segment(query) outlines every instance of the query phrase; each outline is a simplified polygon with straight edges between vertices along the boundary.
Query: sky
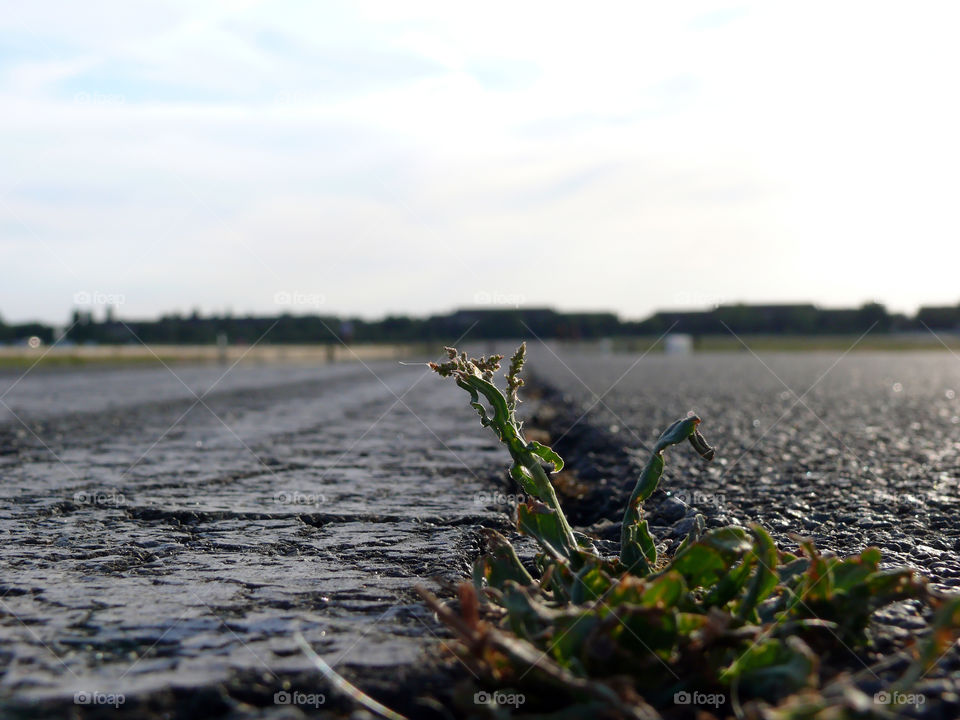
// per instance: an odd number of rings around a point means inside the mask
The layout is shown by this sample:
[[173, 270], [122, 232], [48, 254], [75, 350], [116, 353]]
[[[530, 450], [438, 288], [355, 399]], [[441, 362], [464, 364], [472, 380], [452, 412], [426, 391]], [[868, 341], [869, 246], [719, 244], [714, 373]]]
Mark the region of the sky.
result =
[[897, 311], [959, 302], [960, 93], [956, 91], [960, 49], [955, 37], [960, 8], [953, 2], [554, 3], [154, 1], [0, 2], [0, 319], [65, 322], [75, 306], [101, 316], [111, 302], [121, 317], [144, 318], [170, 312], [261, 314], [312, 312], [373, 317], [399, 313], [420, 315], [473, 306], [551, 306], [564, 310], [612, 310], [627, 318], [642, 318], [657, 309], [701, 308], [728, 302], [813, 302], [830, 307], [878, 301]]

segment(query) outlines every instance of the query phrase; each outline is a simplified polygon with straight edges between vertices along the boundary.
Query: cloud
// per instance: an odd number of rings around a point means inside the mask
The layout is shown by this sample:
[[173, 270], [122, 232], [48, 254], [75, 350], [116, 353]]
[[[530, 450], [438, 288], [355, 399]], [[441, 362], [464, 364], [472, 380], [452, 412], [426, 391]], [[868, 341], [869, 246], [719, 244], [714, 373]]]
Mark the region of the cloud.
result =
[[277, 287], [319, 288], [341, 313], [426, 312], [470, 303], [475, 292], [491, 289], [562, 307], [612, 308], [632, 317], [677, 300], [678, 286], [727, 300], [811, 299], [835, 305], [878, 298], [905, 310], [924, 302], [956, 302], [955, 284], [945, 262], [960, 227], [951, 207], [958, 188], [960, 104], [950, 91], [959, 53], [950, 34], [952, 5], [932, 3], [905, 13], [873, 4], [692, 4], [657, 6], [617, 3], [571, 11], [549, 3], [492, 3], [467, 9], [448, 3], [257, 3], [117, 2], [71, 7], [28, 2], [0, 20], [0, 78], [0, 165], [0, 242], [12, 280], [0, 287], [0, 310], [7, 319], [63, 319], [80, 281], [127, 295], [129, 311], [145, 315], [194, 306], [270, 312]]

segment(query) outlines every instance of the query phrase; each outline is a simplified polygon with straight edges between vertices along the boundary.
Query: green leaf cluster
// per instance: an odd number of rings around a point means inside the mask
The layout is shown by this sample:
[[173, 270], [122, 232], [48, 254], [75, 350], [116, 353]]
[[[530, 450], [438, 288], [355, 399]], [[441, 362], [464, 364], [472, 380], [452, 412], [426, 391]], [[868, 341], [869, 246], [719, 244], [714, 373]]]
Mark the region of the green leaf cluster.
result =
[[570, 528], [544, 466], [559, 470], [564, 462], [553, 449], [524, 439], [515, 411], [525, 348], [522, 344], [511, 360], [506, 396], [493, 383], [501, 357], [471, 359], [448, 347], [449, 361], [432, 367], [465, 389], [484, 426], [491, 427], [510, 451], [511, 475], [529, 498], [517, 508], [517, 530], [535, 539], [540, 550], [531, 566], [525, 566], [506, 537], [492, 530], [485, 531], [486, 552], [474, 563], [473, 589], [498, 620], [488, 627], [449, 621], [465, 643], [461, 653], [493, 683], [529, 684], [545, 698], [567, 697], [566, 708], [596, 709], [597, 698], [604, 698], [611, 717], [652, 717], [675, 710], [675, 693], [694, 692], [723, 698], [723, 705], [710, 709], [720, 717], [749, 710], [755, 717], [797, 718], [864, 717], [864, 697], [851, 685], [842, 692], [820, 692], [837, 675], [823, 659], [865, 647], [870, 616], [879, 608], [899, 600], [916, 599], [939, 608], [936, 626], [903, 682], [916, 680], [960, 627], [960, 600], [938, 598], [912, 569], [881, 570], [881, 553], [873, 547], [847, 559], [821, 555], [809, 540], [797, 537], [798, 554], [781, 551], [761, 525], [707, 529], [701, 515], [672, 558], [660, 558], [643, 513], [643, 504], [657, 488], [664, 469], [664, 451], [686, 439], [703, 459], [710, 461], [715, 454], [699, 431], [700, 419], [692, 415], [670, 425], [659, 438], [624, 510], [619, 557], [602, 557], [586, 537]]

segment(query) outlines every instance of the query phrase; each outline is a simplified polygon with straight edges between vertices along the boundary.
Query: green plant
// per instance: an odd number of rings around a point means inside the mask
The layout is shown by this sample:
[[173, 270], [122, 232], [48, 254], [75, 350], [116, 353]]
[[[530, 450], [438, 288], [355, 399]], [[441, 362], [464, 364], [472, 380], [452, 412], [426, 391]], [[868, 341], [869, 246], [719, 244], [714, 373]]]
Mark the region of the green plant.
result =
[[642, 507], [656, 489], [664, 469], [664, 451], [686, 439], [707, 462], [715, 455], [699, 431], [700, 419], [693, 416], [676, 421], [660, 436], [627, 504], [623, 517], [620, 556], [606, 557], [568, 523], [543, 464], [560, 471], [564, 461], [550, 447], [525, 439], [516, 413], [526, 346], [522, 344], [510, 360], [505, 392], [493, 384], [503, 356], [474, 359], [447, 347], [449, 361], [430, 367], [466, 390], [485, 427], [490, 427], [510, 451], [510, 474], [529, 498], [517, 508], [517, 530], [535, 539], [540, 551], [526, 567], [506, 537], [492, 530], [485, 531], [486, 552], [475, 563], [472, 583], [461, 584], [459, 616], [421, 587], [422, 596], [461, 640], [456, 653], [479, 676], [497, 687], [525, 687], [544, 709], [565, 713], [603, 713], [612, 717], [653, 718], [684, 711], [673, 702], [687, 692], [715, 699], [714, 713], [776, 718], [853, 717], [872, 704], [841, 674], [843, 654], [864, 647], [869, 618], [877, 608], [902, 599], [918, 599], [938, 609], [935, 630], [902, 681], [904, 688], [932, 665], [960, 626], [960, 600], [936, 596], [912, 569], [880, 570], [881, 553], [873, 547], [847, 559], [821, 555], [809, 540], [798, 538], [799, 554], [781, 551], [761, 525], [707, 529], [701, 516], [671, 559], [659, 558]]

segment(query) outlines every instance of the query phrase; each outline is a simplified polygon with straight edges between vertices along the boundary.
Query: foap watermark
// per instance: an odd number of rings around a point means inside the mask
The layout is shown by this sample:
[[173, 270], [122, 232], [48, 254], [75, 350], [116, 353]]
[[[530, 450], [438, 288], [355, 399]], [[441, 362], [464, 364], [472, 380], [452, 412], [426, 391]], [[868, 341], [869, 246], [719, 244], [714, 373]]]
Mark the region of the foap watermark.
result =
[[309, 493], [302, 493], [298, 491], [281, 491], [275, 494], [274, 499], [275, 503], [282, 505], [319, 505], [325, 503], [326, 499], [323, 494]]
[[907, 705], [916, 707], [920, 707], [926, 703], [926, 698], [924, 694], [920, 693], [906, 693], [898, 691], [882, 691], [874, 694], [874, 703], [880, 705]]
[[487, 705], [506, 706], [518, 708], [525, 703], [525, 695], [520, 693], [514, 693], [497, 690], [492, 692], [484, 691], [480, 691], [474, 694], [474, 703], [478, 705]]
[[73, 498], [74, 502], [80, 505], [109, 506], [118, 506], [126, 504], [126, 499], [122, 492], [112, 490], [82, 490], [74, 493]]
[[526, 296], [518, 293], [508, 293], [481, 291], [474, 294], [474, 303], [480, 305], [507, 305], [517, 307], [526, 302]]
[[285, 306], [293, 306], [320, 307], [326, 303], [326, 296], [320, 293], [310, 293], [286, 291], [277, 291], [274, 296], [274, 300], [275, 304]]
[[704, 693], [697, 691], [679, 691], [674, 694], [674, 703], [677, 705], [692, 705], [702, 707], [708, 706], [717, 708], [726, 703], [726, 695], [722, 693]]
[[679, 490], [670, 495], [686, 506], [691, 507], [722, 507], [726, 501], [724, 493], [710, 493], [698, 491], [687, 491]]
[[123, 94], [82, 91], [75, 94], [73, 99], [75, 104], [79, 105], [98, 106], [117, 106], [125, 104], [126, 98]]
[[522, 494], [509, 494], [497, 491], [491, 492], [486, 492], [480, 491], [475, 493], [473, 498], [474, 504], [485, 506], [495, 505], [514, 506], [525, 502], [526, 496]]
[[112, 293], [95, 290], [94, 291], [80, 290], [73, 295], [73, 300], [76, 305], [102, 305], [119, 306], [125, 304], [125, 296], [120, 293]]
[[274, 705], [281, 705], [310, 706], [317, 708], [325, 703], [325, 695], [321, 693], [306, 693], [298, 691], [279, 691], [274, 694]]
[[94, 691], [78, 691], [74, 693], [74, 704], [79, 705], [89, 705], [112, 706], [118, 708], [125, 703], [125, 695], [121, 693], [113, 693]]

